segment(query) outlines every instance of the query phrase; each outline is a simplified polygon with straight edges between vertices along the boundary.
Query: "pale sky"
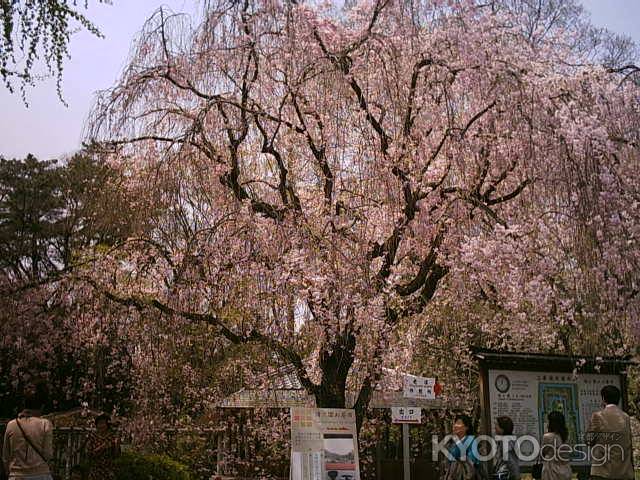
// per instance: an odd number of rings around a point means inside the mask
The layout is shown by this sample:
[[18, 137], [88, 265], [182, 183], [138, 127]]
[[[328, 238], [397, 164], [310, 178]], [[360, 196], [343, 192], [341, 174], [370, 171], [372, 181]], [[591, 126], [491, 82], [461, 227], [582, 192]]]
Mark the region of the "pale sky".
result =
[[[7, 158], [24, 158], [29, 152], [41, 159], [55, 158], [73, 153], [80, 148], [83, 124], [89, 112], [96, 91], [108, 88], [114, 84], [125, 65], [132, 40], [149, 16], [163, 4], [176, 12], [198, 13], [200, 1], [196, 0], [113, 0], [113, 5], [109, 6], [91, 1], [87, 14], [100, 28], [106, 39], [99, 39], [85, 32], [80, 32], [72, 37], [70, 48], [71, 59], [65, 63], [63, 82], [63, 95], [69, 106], [65, 107], [57, 98], [54, 81], [46, 81], [28, 90], [29, 108], [25, 108], [19, 94], [11, 94], [0, 84], [0, 156]], [[633, 37], [640, 45], [640, 0], [583, 0], [594, 24]]]

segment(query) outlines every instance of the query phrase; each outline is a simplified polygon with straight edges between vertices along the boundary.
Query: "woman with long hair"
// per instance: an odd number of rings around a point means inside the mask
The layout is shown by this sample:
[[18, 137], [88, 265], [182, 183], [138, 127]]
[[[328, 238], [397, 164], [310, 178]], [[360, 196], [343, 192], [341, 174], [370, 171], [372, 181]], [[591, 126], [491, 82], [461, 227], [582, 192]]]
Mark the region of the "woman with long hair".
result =
[[520, 480], [521, 476], [519, 462], [515, 446], [514, 427], [512, 419], [507, 416], [501, 416], [496, 419], [494, 430], [497, 444], [496, 454], [489, 464], [489, 466], [492, 480]]
[[542, 467], [542, 476], [541, 480], [570, 480], [572, 475], [571, 467], [569, 463], [572, 449], [567, 443], [568, 437], [568, 429], [567, 429], [564, 415], [559, 412], [555, 411], [548, 414], [548, 432], [544, 434], [541, 447]]

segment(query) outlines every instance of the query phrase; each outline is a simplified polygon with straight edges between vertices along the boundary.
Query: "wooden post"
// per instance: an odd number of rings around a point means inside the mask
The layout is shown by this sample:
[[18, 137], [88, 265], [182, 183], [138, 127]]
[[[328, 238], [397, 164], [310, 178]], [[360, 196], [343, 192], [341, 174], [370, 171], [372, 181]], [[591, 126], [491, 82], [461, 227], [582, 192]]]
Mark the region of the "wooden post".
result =
[[224, 432], [218, 432], [216, 434], [217, 452], [216, 475], [222, 475], [223, 449], [224, 448], [223, 443], [223, 438]]
[[411, 475], [410, 468], [410, 449], [409, 428], [409, 424], [403, 422], [402, 426], [403, 446], [403, 480], [410, 480]]
[[383, 436], [379, 423], [376, 427], [376, 479], [381, 480], [382, 478], [382, 458], [383, 450], [382, 446]]
[[491, 435], [491, 420], [489, 387], [488, 374], [488, 369], [484, 363], [485, 362], [480, 362], [479, 366], [479, 370], [480, 410], [480, 425], [482, 429], [482, 433], [486, 435]]

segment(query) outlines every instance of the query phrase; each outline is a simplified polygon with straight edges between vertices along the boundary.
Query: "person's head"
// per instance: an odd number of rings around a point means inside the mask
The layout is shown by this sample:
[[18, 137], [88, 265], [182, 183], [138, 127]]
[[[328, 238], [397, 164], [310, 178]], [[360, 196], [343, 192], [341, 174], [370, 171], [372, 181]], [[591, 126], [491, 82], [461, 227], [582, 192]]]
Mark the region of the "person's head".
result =
[[46, 402], [46, 399], [44, 389], [39, 388], [34, 391], [29, 391], [25, 393], [24, 402], [24, 409], [40, 411], [43, 407]]
[[612, 385], [605, 385], [601, 390], [601, 394], [603, 402], [608, 405], [609, 404], [618, 405], [621, 397], [621, 392], [616, 386]]
[[462, 438], [467, 435], [473, 435], [473, 425], [470, 417], [464, 414], [460, 414], [455, 417], [453, 427], [453, 432], [458, 438]]
[[108, 416], [104, 414], [100, 414], [102, 415], [97, 416], [95, 420], [95, 424], [96, 428], [99, 433], [103, 433], [109, 430], [110, 426], [110, 420]]
[[568, 436], [568, 432], [565, 421], [565, 417], [562, 413], [557, 411], [554, 411], [548, 414], [548, 431], [557, 434], [561, 437], [563, 442], [567, 441]]
[[501, 416], [496, 419], [495, 430], [496, 435], [513, 435], [514, 426], [512, 421], [510, 417], [506, 416]]

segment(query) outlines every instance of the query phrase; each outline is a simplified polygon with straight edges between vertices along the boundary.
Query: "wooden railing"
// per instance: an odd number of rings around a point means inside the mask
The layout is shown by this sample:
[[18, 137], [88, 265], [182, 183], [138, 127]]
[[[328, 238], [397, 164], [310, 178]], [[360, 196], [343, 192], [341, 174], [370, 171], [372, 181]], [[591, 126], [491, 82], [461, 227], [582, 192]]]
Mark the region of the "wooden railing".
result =
[[60, 478], [65, 480], [69, 478], [71, 467], [81, 464], [84, 460], [84, 449], [88, 435], [92, 430], [87, 428], [59, 427], [54, 430], [54, 460], [51, 465], [56, 475]]

